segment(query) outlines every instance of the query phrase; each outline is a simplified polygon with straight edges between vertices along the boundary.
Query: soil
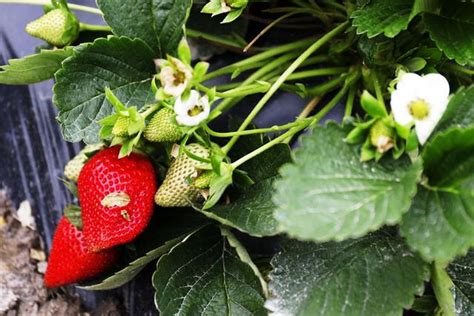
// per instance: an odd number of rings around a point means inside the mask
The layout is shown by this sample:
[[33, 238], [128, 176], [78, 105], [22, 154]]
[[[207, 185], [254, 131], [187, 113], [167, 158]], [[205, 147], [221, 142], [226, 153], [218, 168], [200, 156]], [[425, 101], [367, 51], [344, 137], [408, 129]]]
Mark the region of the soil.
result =
[[0, 190], [0, 315], [12, 316], [21, 315], [33, 316], [38, 315], [53, 315], [57, 316], [68, 315], [121, 315], [119, 304], [112, 300], [105, 300], [95, 311], [89, 312], [83, 311], [79, 297], [71, 287], [55, 289], [46, 289], [43, 284], [43, 276], [47, 265], [43, 242], [36, 230], [30, 207], [27, 201], [22, 202], [18, 210], [13, 207], [5, 190]]

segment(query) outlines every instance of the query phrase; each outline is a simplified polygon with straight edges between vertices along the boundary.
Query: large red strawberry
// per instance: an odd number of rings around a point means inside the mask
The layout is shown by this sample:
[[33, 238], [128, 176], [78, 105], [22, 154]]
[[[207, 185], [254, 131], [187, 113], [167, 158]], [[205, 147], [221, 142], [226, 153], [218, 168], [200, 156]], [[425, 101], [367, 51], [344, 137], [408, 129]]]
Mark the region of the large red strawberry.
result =
[[71, 222], [64, 216], [59, 223], [54, 236], [50, 255], [44, 280], [45, 285], [50, 288], [78, 282], [94, 277], [109, 269], [116, 261], [118, 257], [117, 249], [109, 249], [95, 253], [89, 252], [84, 243], [84, 238], [83, 233], [70, 223]]
[[78, 187], [79, 199], [82, 211], [83, 230], [86, 243], [92, 252], [130, 242], [142, 232], [151, 218], [153, 210], [153, 198], [157, 188], [156, 176], [152, 163], [145, 155], [134, 153], [122, 158], [118, 158], [120, 146], [115, 146], [101, 151], [92, 157], [83, 167], [78, 178]]

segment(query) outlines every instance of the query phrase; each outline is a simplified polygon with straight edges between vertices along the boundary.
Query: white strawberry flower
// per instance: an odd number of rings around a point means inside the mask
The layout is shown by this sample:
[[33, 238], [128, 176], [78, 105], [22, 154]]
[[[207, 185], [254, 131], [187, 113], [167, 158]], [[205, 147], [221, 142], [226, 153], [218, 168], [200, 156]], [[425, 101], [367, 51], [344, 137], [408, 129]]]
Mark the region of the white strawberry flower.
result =
[[192, 77], [192, 72], [191, 68], [180, 60], [171, 56], [168, 60], [160, 59], [156, 60], [156, 64], [160, 67], [160, 72], [159, 76], [163, 92], [167, 95], [176, 97], [181, 95], [185, 91], [189, 84]]
[[174, 106], [174, 110], [176, 114], [176, 120], [180, 125], [191, 126], [195, 126], [197, 125], [208, 117], [210, 112], [210, 107], [207, 95], [201, 97], [199, 93], [195, 90], [191, 90], [189, 95], [187, 99], [183, 99], [181, 95], [176, 100]]
[[427, 140], [446, 109], [448, 102], [450, 89], [449, 84], [445, 77], [439, 74], [430, 74], [422, 76], [412, 73], [404, 73], [397, 84], [396, 89], [391, 95], [391, 106], [393, 115], [396, 122], [404, 126], [414, 122], [415, 130], [420, 144], [424, 144]]

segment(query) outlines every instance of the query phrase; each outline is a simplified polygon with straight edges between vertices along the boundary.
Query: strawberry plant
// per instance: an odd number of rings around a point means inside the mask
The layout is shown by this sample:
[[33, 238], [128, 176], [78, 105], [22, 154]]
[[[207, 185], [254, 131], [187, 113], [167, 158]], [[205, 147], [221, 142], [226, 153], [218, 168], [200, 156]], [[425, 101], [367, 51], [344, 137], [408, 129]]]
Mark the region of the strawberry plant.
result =
[[[56, 231], [45, 278], [48, 288], [74, 283], [87, 291], [113, 289], [130, 281], [150, 263], [156, 266], [152, 279], [157, 310], [163, 315], [402, 315], [470, 315], [474, 313], [473, 263], [474, 229], [474, 4], [468, 1], [428, 0], [299, 0], [285, 1], [97, 0], [97, 9], [57, 0], [0, 0], [4, 2], [44, 5], [45, 14], [25, 27], [28, 33], [47, 42], [36, 54], [13, 60], [0, 68], [0, 84], [29, 84], [54, 78], [53, 102], [58, 111], [57, 121], [65, 141], [86, 143], [85, 148], [64, 167], [65, 184], [77, 197], [77, 205], [68, 205]], [[298, 116], [260, 126], [253, 125], [264, 111], [282, 111], [277, 107], [296, 108], [297, 103], [270, 104], [281, 92], [307, 101]], [[75, 14], [80, 11], [103, 16], [104, 25], [85, 24]], [[341, 109], [340, 121], [327, 121], [327, 115]], [[231, 112], [241, 108], [248, 110], [240, 119], [231, 118]], [[230, 124], [227, 130], [221, 127], [223, 120]], [[218, 57], [226, 49], [228, 58]]]

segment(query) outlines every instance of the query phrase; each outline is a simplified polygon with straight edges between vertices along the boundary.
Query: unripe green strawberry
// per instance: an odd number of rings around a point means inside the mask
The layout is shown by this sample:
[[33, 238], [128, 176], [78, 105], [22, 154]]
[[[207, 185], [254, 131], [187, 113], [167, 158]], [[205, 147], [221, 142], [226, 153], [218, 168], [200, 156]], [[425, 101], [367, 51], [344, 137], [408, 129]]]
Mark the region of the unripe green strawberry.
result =
[[377, 120], [371, 127], [369, 135], [371, 143], [376, 148], [378, 152], [383, 153], [391, 149], [394, 145], [394, 140], [395, 132], [393, 128], [389, 126], [382, 120]]
[[99, 144], [88, 145], [85, 147], [74, 157], [67, 163], [64, 169], [64, 174], [67, 179], [77, 182], [80, 172], [85, 163], [89, 158], [87, 154], [99, 150], [103, 147], [103, 143], [97, 143]]
[[196, 178], [194, 180], [192, 184], [195, 187], [198, 189], [205, 189], [209, 187], [211, 180], [214, 174], [213, 171], [209, 170], [206, 170]]
[[[168, 170], [164, 181], [158, 190], [155, 195], [155, 203], [160, 206], [165, 207], [178, 207], [191, 206], [192, 202], [197, 202], [200, 197], [199, 189], [191, 184], [192, 178], [197, 173], [196, 166], [197, 166], [203, 163], [199, 161], [191, 158], [184, 153], [182, 153], [172, 162]], [[188, 151], [197, 156], [204, 158], [208, 158], [210, 153], [208, 149], [198, 144], [190, 144], [185, 147]]]
[[79, 22], [75, 15], [64, 9], [55, 9], [50, 11], [38, 19], [31, 22], [26, 26], [25, 30], [30, 35], [41, 39], [56, 47], [62, 47], [68, 45], [77, 39], [79, 32]]
[[114, 125], [112, 130], [112, 134], [119, 137], [124, 137], [129, 136], [128, 133], [128, 128], [130, 121], [130, 120], [128, 117], [122, 116], [118, 118]]
[[148, 124], [145, 130], [144, 137], [148, 140], [154, 142], [176, 142], [180, 140], [183, 134], [179, 127], [175, 121], [175, 114], [173, 110], [167, 108], [163, 108], [156, 113], [154, 115]]

